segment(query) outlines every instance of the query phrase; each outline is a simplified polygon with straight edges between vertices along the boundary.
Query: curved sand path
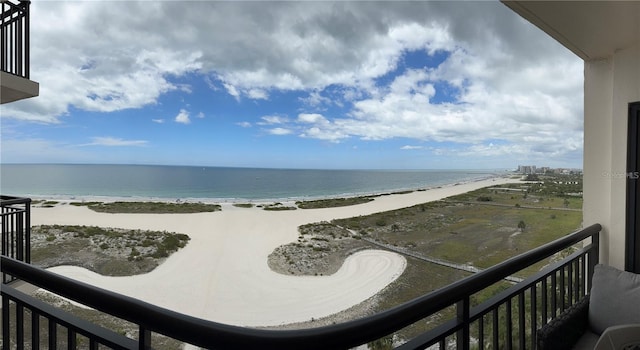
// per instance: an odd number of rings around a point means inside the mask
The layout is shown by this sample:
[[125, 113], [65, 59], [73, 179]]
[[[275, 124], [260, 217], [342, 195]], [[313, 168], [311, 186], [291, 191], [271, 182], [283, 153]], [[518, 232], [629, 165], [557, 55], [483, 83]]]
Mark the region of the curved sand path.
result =
[[398, 277], [405, 268], [406, 260], [396, 253], [378, 250], [366, 250], [349, 257], [339, 271], [330, 276], [286, 276], [271, 271], [267, 264], [267, 257], [277, 246], [297, 241], [297, 226], [308, 223], [339, 218], [345, 218], [405, 207], [434, 200], [484, 187], [514, 181], [505, 179], [493, 179], [405, 194], [379, 197], [370, 203], [348, 207], [274, 212], [257, 209], [244, 209], [225, 204], [222, 212], [190, 214], [114, 214], [96, 213], [84, 207], [61, 205], [51, 208], [32, 208], [32, 224], [92, 225], [107, 227], [174, 231], [188, 234], [192, 238], [187, 246], [171, 256], [155, 270], [147, 274], [127, 277], [107, 277], [98, 275], [82, 268], [68, 266], [54, 267], [52, 271], [189, 315], [223, 323], [245, 326], [279, 325], [327, 316], [351, 307], [373, 296]]

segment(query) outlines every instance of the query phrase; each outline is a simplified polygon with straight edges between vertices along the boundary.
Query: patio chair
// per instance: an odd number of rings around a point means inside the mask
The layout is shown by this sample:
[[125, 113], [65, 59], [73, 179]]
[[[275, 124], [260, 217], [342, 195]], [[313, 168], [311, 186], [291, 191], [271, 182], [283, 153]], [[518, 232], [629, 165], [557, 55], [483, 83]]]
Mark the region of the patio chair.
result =
[[[562, 312], [559, 316], [540, 328], [537, 333], [537, 344], [538, 350], [583, 349], [593, 350], [604, 332], [611, 327], [625, 325], [640, 324], [640, 275], [623, 271], [604, 265], [595, 265], [592, 287], [590, 293], [578, 302]], [[640, 343], [640, 334], [638, 334], [636, 342]], [[632, 343], [634, 339], [630, 339], [628, 344]], [[629, 349], [637, 349], [633, 347]]]

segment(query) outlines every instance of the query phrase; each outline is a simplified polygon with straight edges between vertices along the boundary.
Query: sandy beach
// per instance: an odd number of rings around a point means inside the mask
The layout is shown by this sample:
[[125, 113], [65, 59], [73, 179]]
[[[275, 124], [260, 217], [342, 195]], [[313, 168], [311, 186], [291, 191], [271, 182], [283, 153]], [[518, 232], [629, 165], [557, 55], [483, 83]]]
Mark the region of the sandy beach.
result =
[[187, 214], [109, 214], [93, 212], [87, 208], [61, 204], [51, 208], [32, 208], [31, 224], [87, 225], [133, 229], [164, 230], [188, 234], [192, 239], [187, 246], [171, 256], [155, 270], [147, 274], [127, 277], [104, 277], [82, 268], [67, 266], [54, 267], [51, 271], [189, 315], [223, 323], [244, 326], [271, 326], [305, 321], [330, 315], [358, 304], [376, 294], [401, 275], [406, 265], [404, 257], [395, 253], [379, 250], [366, 250], [351, 255], [337, 273], [330, 276], [288, 276], [271, 271], [267, 264], [268, 255], [278, 246], [296, 241], [298, 235], [297, 227], [304, 224], [350, 217], [406, 207], [470, 191], [484, 187], [516, 182], [512, 179], [496, 178], [420, 191], [378, 197], [370, 203], [346, 207], [284, 211], [265, 211], [258, 208], [238, 208], [224, 202], [222, 212]]

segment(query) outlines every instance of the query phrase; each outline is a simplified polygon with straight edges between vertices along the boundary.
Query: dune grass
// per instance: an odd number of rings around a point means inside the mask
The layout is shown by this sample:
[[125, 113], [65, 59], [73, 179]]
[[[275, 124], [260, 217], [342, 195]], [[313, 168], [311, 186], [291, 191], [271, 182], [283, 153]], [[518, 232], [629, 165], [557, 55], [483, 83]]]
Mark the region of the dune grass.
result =
[[152, 214], [187, 213], [213, 212], [222, 210], [221, 206], [217, 204], [191, 203], [176, 203], [154, 202], [136, 202], [118, 201], [116, 202], [72, 202], [71, 205], [80, 206], [87, 206], [88, 208], [97, 212], [110, 213], [154, 213]]
[[306, 201], [299, 201], [295, 204], [301, 209], [311, 209], [326, 208], [348, 206], [360, 204], [367, 203], [374, 200], [371, 196], [363, 196], [359, 197], [336, 198]]

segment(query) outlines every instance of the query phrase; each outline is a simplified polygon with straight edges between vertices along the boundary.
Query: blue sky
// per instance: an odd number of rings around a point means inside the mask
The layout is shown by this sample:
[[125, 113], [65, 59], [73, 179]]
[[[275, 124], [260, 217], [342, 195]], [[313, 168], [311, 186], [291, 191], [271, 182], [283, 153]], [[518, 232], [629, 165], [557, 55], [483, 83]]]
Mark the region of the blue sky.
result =
[[40, 83], [40, 97], [1, 106], [1, 163], [110, 163], [294, 168], [423, 169], [472, 168], [514, 168], [519, 164], [559, 167], [582, 167], [582, 61], [498, 2], [218, 2], [208, 1], [86, 2], [34, 1], [32, 5], [32, 43], [31, 78]]

